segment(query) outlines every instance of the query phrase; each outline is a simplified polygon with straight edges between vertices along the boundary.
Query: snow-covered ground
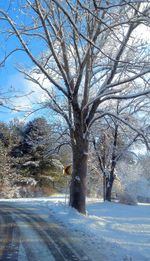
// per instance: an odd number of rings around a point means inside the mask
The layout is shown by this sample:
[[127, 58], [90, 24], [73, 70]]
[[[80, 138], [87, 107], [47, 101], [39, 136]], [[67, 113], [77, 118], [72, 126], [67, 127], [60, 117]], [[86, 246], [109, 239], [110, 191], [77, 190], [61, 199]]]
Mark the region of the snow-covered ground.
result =
[[74, 210], [68, 207], [64, 196], [53, 196], [55, 197], [36, 199], [20, 199], [5, 200], [8, 201], [20, 201], [25, 204], [39, 204], [46, 207], [56, 218], [67, 229], [76, 234], [79, 238], [87, 255], [93, 257], [95, 261], [150, 261], [150, 204], [141, 204], [137, 206], [131, 206], [114, 203], [105, 203], [92, 199], [87, 199], [87, 210], [88, 212], [86, 216], [81, 215]]

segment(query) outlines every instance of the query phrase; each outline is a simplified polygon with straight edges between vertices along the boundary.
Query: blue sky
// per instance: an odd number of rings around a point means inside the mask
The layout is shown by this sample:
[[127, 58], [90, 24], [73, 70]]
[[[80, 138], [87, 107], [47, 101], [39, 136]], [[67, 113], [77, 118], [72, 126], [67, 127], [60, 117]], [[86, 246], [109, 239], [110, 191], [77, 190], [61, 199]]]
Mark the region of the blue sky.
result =
[[[20, 52], [14, 54], [10, 57], [8, 59], [5, 63], [3, 67], [0, 67], [0, 93], [9, 93], [8, 95], [10, 94], [9, 90], [12, 89], [13, 86], [12, 85], [11, 80], [16, 73], [17, 75], [16, 67], [15, 69], [15, 64], [20, 60], [22, 59], [21, 54]], [[8, 42], [6, 39], [6, 37], [4, 34], [0, 34], [0, 61], [2, 60], [6, 53], [7, 54], [11, 49], [12, 51], [13, 46], [15, 46], [17, 45], [17, 41], [15, 38], [11, 38]], [[2, 107], [0, 107], [0, 120], [3, 121], [8, 121], [15, 116], [16, 117], [15, 113], [14, 113], [11, 111]], [[0, 1], [0, 9], [2, 9], [9, 10], [11, 14], [11, 8], [9, 8], [9, 1]], [[2, 22], [1, 29], [2, 31], [2, 27], [4, 29], [7, 25], [5, 22]], [[18, 88], [18, 86], [15, 86], [13, 87]]]
[[[33, 65], [26, 54], [20, 51], [18, 51], [8, 58], [4, 65], [5, 66], [0, 67], [0, 93], [6, 96], [21, 95], [30, 92], [30, 86], [33, 91], [33, 86], [29, 82], [25, 80], [23, 75], [17, 71], [16, 66], [21, 63], [29, 68]], [[4, 9], [4, 10], [9, 12], [10, 16], [17, 21], [21, 22], [21, 20], [25, 21], [26, 18], [24, 16], [19, 10], [20, 3], [23, 4], [23, 0], [16, 1], [11, 0], [11, 6], [9, 1], [0, 1], [0, 9]], [[14, 37], [9, 38], [9, 42], [6, 38], [5, 33], [0, 34], [0, 62], [4, 56], [8, 54], [13, 49], [20, 46], [18, 40]], [[4, 121], [8, 122], [12, 119], [18, 117], [23, 120], [24, 115], [27, 115], [23, 112], [18, 112], [12, 111], [1, 106], [0, 109], [0, 121]], [[13, 99], [19, 107], [30, 106], [31, 104], [29, 95], [27, 98]], [[39, 51], [42, 47], [41, 43], [33, 42], [34, 47], [33, 49], [35, 54], [39, 54]], [[5, 31], [5, 29], [8, 25], [6, 22], [2, 21], [0, 27], [1, 32], [2, 30]], [[43, 114], [43, 110], [33, 115], [26, 119], [29, 120], [34, 117]], [[36, 102], [36, 96], [35, 92], [32, 99], [32, 103]], [[39, 96], [39, 89], [36, 94]], [[44, 113], [47, 114], [46, 110]], [[7, 105], [10, 106], [10, 104]], [[18, 16], [17, 14], [18, 11]]]

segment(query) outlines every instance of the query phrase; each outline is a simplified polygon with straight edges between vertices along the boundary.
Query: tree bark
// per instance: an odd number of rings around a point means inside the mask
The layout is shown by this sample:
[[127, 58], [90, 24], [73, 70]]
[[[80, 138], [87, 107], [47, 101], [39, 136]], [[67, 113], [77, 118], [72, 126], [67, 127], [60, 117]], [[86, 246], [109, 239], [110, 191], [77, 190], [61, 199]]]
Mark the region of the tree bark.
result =
[[106, 178], [106, 197], [105, 195], [106, 200], [111, 202], [111, 198], [112, 190], [114, 179], [114, 172], [113, 170], [110, 174], [110, 177]]
[[103, 201], [107, 200], [106, 199], [106, 178], [104, 172], [103, 174]]
[[82, 138], [79, 143], [74, 146], [73, 147], [73, 165], [72, 178], [70, 188], [70, 206], [74, 208], [78, 211], [83, 214], [86, 214], [86, 178], [87, 174], [88, 156], [88, 143], [87, 139], [86, 141]]
[[107, 178], [106, 176], [106, 199], [107, 201], [111, 201], [111, 199], [112, 189], [115, 177], [114, 172], [115, 172], [116, 164], [116, 150], [117, 146], [118, 132], [118, 126], [116, 123], [114, 133], [113, 149], [113, 150], [111, 162], [111, 167], [110, 174]]

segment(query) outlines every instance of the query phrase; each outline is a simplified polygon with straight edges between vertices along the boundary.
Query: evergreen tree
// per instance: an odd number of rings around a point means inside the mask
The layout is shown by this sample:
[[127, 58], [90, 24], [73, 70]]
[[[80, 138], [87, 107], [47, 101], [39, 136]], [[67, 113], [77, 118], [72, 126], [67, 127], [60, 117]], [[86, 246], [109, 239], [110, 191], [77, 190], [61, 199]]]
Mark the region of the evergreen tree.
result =
[[50, 158], [46, 156], [48, 150], [52, 145], [52, 141], [51, 128], [45, 118], [40, 118], [40, 117], [31, 121], [25, 126], [23, 127], [21, 132], [20, 133], [21, 137], [19, 143], [12, 148], [11, 155], [16, 159], [15, 163], [19, 173], [21, 172], [24, 175], [34, 175], [43, 174], [43, 173], [48, 171], [50, 166]]
[[24, 131], [23, 135], [22, 148], [23, 153], [26, 154], [26, 153], [31, 155], [33, 160], [38, 160], [45, 157], [46, 151], [47, 151], [51, 144], [51, 139], [50, 135], [51, 131], [50, 126], [47, 122], [45, 118], [37, 118], [32, 121], [29, 122], [25, 128]]

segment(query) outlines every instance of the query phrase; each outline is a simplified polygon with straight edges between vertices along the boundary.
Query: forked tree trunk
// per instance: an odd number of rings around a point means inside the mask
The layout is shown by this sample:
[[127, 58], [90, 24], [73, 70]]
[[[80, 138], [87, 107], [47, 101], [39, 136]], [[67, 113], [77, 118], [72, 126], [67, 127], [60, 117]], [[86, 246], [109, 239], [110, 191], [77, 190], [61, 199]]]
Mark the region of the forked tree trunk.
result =
[[88, 141], [85, 142], [84, 140], [79, 142], [81, 143], [73, 147], [73, 167], [71, 184], [70, 189], [70, 206], [76, 209], [81, 213], [85, 214], [86, 212], [86, 179], [87, 173], [88, 153]]
[[115, 128], [114, 138], [113, 145], [113, 150], [111, 162], [111, 169], [110, 174], [107, 178], [106, 176], [106, 199], [107, 201], [111, 201], [112, 191], [112, 189], [115, 177], [114, 172], [115, 172], [116, 164], [116, 150], [117, 146], [118, 132], [118, 126], [116, 123]]
[[103, 201], [107, 200], [106, 199], [106, 178], [104, 172], [103, 174]]
[[111, 171], [110, 176], [109, 178], [106, 178], [106, 194], [105, 198], [107, 201], [111, 201], [112, 190], [114, 179], [114, 173], [112, 172]]

